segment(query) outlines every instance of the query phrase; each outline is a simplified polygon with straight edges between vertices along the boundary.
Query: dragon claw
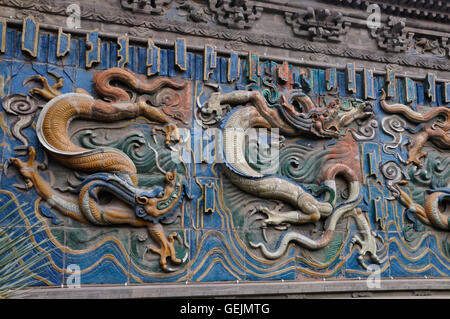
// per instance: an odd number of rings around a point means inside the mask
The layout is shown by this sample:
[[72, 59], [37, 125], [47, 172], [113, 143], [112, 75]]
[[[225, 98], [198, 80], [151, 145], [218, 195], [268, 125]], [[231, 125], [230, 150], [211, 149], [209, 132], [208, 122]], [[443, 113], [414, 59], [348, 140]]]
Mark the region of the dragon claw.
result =
[[165, 142], [166, 146], [169, 146], [171, 141], [173, 141], [176, 143], [181, 142], [182, 140], [179, 132], [178, 127], [172, 124], [168, 124], [162, 128], [153, 128], [152, 133], [154, 133], [158, 130], [162, 131], [165, 135]]
[[166, 272], [172, 272], [177, 270], [168, 266], [167, 259], [169, 258], [172, 263], [177, 265], [182, 264], [187, 260], [188, 253], [181, 259], [177, 258], [175, 252], [174, 241], [176, 237], [177, 239], [178, 234], [174, 232], [167, 237], [167, 239], [160, 242], [162, 248], [157, 248], [150, 244], [146, 246], [143, 254], [143, 258], [148, 251], [150, 251], [159, 255], [160, 255], [160, 265], [162, 270]]
[[24, 81], [26, 82], [25, 83], [30, 80], [35, 80], [40, 81], [43, 87], [42, 89], [38, 88], [34, 88], [29, 91], [30, 94], [36, 94], [40, 95], [48, 100], [50, 100], [58, 96], [62, 93], [58, 90], [62, 88], [64, 81], [64, 79], [57, 74], [52, 72], [48, 72], [58, 78], [58, 80], [55, 84], [51, 86], [48, 82], [47, 78], [41, 75], [33, 76]]
[[350, 251], [355, 245], [359, 246], [357, 259], [359, 264], [367, 271], [368, 267], [365, 261], [364, 256], [368, 255], [371, 261], [376, 264], [380, 264], [381, 262], [380, 258], [377, 255], [377, 249], [376, 238], [380, 239], [381, 242], [384, 243], [384, 239], [380, 235], [373, 232], [368, 232], [364, 239], [363, 239], [357, 235], [354, 235], [350, 243]]

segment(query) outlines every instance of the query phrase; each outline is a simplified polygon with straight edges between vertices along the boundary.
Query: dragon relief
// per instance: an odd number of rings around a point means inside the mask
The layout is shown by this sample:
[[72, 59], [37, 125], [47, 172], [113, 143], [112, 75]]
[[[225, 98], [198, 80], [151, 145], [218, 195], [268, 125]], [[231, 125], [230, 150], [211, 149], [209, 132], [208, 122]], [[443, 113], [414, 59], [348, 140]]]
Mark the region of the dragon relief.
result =
[[[107, 100], [95, 99], [83, 89], [78, 89], [73, 93], [61, 94], [58, 89], [63, 85], [61, 80], [54, 86], [49, 85], [45, 77], [37, 76], [43, 85], [43, 89], [33, 89], [30, 93], [40, 95], [49, 100], [43, 108], [37, 121], [36, 131], [39, 142], [54, 160], [71, 169], [91, 174], [76, 188], [77, 197], [61, 196], [39, 173], [40, 164], [35, 160], [36, 150], [31, 145], [28, 149], [28, 160], [24, 161], [18, 158], [11, 158], [10, 162], [17, 167], [25, 181], [28, 189], [34, 187], [39, 195], [51, 206], [63, 214], [83, 223], [101, 226], [122, 224], [146, 228], [159, 247], [150, 245], [146, 248], [159, 255], [161, 268], [166, 271], [173, 270], [168, 263], [168, 259], [175, 265], [179, 265], [186, 261], [176, 257], [174, 243], [177, 233], [173, 232], [167, 236], [160, 222], [170, 217], [183, 197], [183, 178], [175, 171], [165, 172], [165, 187], [157, 186], [150, 188], [142, 188], [138, 186], [137, 171], [133, 161], [124, 153], [117, 149], [109, 147], [100, 147], [88, 150], [73, 143], [68, 135], [69, 124], [76, 119], [110, 122], [143, 117], [149, 121], [163, 125], [161, 130], [166, 134], [165, 143], [168, 148], [171, 143], [179, 141], [179, 134], [176, 126], [162, 110], [169, 104], [173, 106], [167, 96], [169, 90], [180, 96], [189, 96], [189, 84], [185, 81], [177, 81], [166, 78], [159, 78], [149, 81], [125, 69], [111, 68], [95, 75], [93, 80], [97, 93]], [[153, 101], [160, 101], [160, 105], [150, 105], [143, 98], [133, 103], [125, 89], [111, 85], [112, 81], [118, 81], [127, 85], [137, 91], [154, 98]], [[99, 201], [99, 195], [105, 192], [111, 194], [129, 207], [103, 207]], [[158, 97], [158, 92], [163, 92], [165, 97]]]
[[[313, 239], [295, 231], [286, 231], [272, 252], [263, 242], [249, 244], [254, 248], [259, 248], [266, 258], [275, 259], [283, 255], [292, 241], [310, 250], [316, 250], [327, 246], [332, 238], [339, 220], [347, 215], [353, 217], [362, 235], [353, 237], [351, 245], [359, 245], [358, 260], [364, 268], [368, 268], [365, 259], [366, 254], [372, 262], [381, 263], [377, 253], [377, 236], [371, 230], [366, 216], [358, 206], [362, 199], [361, 190], [361, 178], [359, 170], [359, 156], [357, 144], [352, 135], [347, 133], [355, 129], [350, 127], [353, 122], [368, 120], [373, 114], [371, 103], [358, 100], [353, 100], [351, 109], [343, 110], [338, 99], [325, 106], [317, 106], [302, 89], [292, 89], [285, 94], [281, 94], [276, 104], [269, 105], [260, 91], [237, 90], [229, 93], [213, 92], [206, 103], [198, 106], [203, 114], [215, 114], [222, 118], [223, 138], [223, 172], [238, 189], [257, 197], [283, 202], [273, 210], [262, 206], [256, 207], [253, 213], [261, 213], [268, 217], [263, 221], [264, 227], [269, 226], [277, 227], [288, 224], [298, 224], [313, 223], [325, 218], [325, 230], [319, 239]], [[307, 136], [322, 139], [335, 139], [335, 145], [328, 148], [325, 165], [320, 170], [319, 183], [325, 185], [328, 192], [323, 200], [316, 198], [302, 184], [280, 175], [265, 175], [250, 165], [245, 156], [245, 139], [246, 131], [252, 128], [278, 129], [282, 135], [293, 137]], [[336, 199], [336, 179], [338, 175], [343, 176], [349, 187], [349, 196], [345, 202], [339, 204]], [[294, 208], [292, 211], [279, 211], [284, 202]], [[223, 117], [224, 109], [232, 110]]]
[[[377, 122], [370, 102], [350, 98], [345, 108], [338, 98], [323, 105], [316, 105], [304, 89], [288, 89], [269, 102], [263, 92], [256, 89], [238, 90], [227, 93], [213, 92], [203, 106], [197, 98], [201, 114], [221, 122], [223, 137], [221, 148], [224, 174], [239, 190], [257, 197], [281, 203], [273, 209], [258, 204], [251, 214], [263, 214], [263, 228], [272, 227], [285, 230], [274, 250], [262, 242], [249, 242], [250, 248], [259, 249], [268, 260], [282, 257], [293, 242], [309, 250], [318, 250], [328, 246], [335, 235], [339, 220], [352, 216], [360, 233], [352, 237], [351, 246], [359, 246], [358, 260], [363, 268], [368, 269], [367, 258], [374, 263], [381, 263], [377, 240], [384, 242], [371, 228], [369, 221], [360, 207], [362, 203], [362, 182], [358, 141], [370, 139], [371, 134], [364, 135], [360, 128]], [[185, 194], [185, 179], [176, 171], [165, 172], [165, 185], [148, 188], [138, 186], [136, 166], [126, 154], [115, 148], [104, 146], [88, 149], [75, 144], [68, 135], [69, 124], [75, 119], [111, 122], [142, 117], [153, 123], [159, 123], [164, 134], [166, 148], [181, 141], [178, 129], [171, 118], [175, 118], [186, 124], [187, 118], [182, 110], [189, 108], [190, 82], [160, 77], [148, 80], [125, 69], [113, 68], [96, 74], [93, 81], [96, 91], [104, 99], [95, 99], [83, 89], [78, 89], [73, 93], [61, 94], [62, 79], [51, 87], [44, 76], [35, 77], [44, 84], [42, 89], [35, 88], [29, 93], [38, 94], [48, 100], [39, 115], [36, 126], [36, 133], [40, 143], [54, 160], [71, 169], [89, 174], [75, 189], [76, 197], [61, 196], [39, 173], [41, 164], [36, 161], [36, 151], [31, 145], [28, 149], [28, 161], [12, 157], [9, 162], [17, 167], [25, 181], [27, 188], [35, 188], [40, 197], [63, 214], [84, 223], [100, 226], [122, 224], [145, 228], [160, 247], [148, 246], [149, 250], [159, 255], [161, 269], [168, 271], [173, 270], [168, 260], [175, 265], [181, 265], [186, 260], [177, 258], [174, 245], [177, 233], [166, 235], [161, 222], [170, 218]], [[321, 142], [324, 150], [312, 150], [311, 154], [320, 156], [321, 160], [315, 181], [323, 191], [315, 193], [300, 180], [276, 174], [265, 174], [249, 163], [246, 154], [247, 140], [246, 132], [253, 128], [278, 129], [281, 135], [297, 139], [303, 137]], [[420, 114], [401, 104], [387, 105], [383, 91], [380, 103], [383, 112], [401, 114], [409, 121], [419, 125], [415, 139], [410, 141], [407, 165], [422, 166], [420, 159], [427, 154], [421, 149], [428, 140], [440, 148], [449, 149], [449, 108], [437, 107]], [[441, 210], [442, 201], [448, 198], [449, 188], [441, 188], [430, 191], [423, 206], [416, 203], [399, 187], [408, 181], [396, 180], [389, 188], [401, 204], [417, 215], [423, 223], [448, 231], [449, 220]], [[320, 221], [324, 221], [324, 230], [317, 239], [293, 230], [287, 230], [289, 225], [301, 225]], [[105, 207], [98, 198], [106, 191], [124, 203], [124, 207]], [[133, 100], [125, 89], [111, 85], [117, 81], [144, 95]], [[337, 201], [340, 179], [347, 183], [348, 194], [343, 201]], [[281, 210], [285, 203], [294, 210]]]
[[[408, 158], [405, 165], [412, 165], [419, 168], [423, 168], [422, 158], [427, 157], [428, 153], [422, 149], [428, 141], [437, 147], [444, 150], [450, 149], [450, 109], [445, 106], [438, 106], [427, 109], [423, 112], [413, 110], [409, 107], [401, 103], [391, 104], [386, 103], [384, 90], [383, 89], [380, 104], [383, 110], [387, 113], [399, 114], [409, 122], [418, 125], [408, 143]], [[427, 195], [424, 202], [424, 205], [420, 205], [413, 200], [409, 194], [400, 188], [400, 185], [406, 185], [409, 183], [408, 179], [399, 179], [394, 181], [391, 191], [401, 204], [406, 208], [408, 212], [414, 213], [422, 223], [433, 226], [438, 229], [445, 230], [450, 230], [450, 218], [445, 212], [445, 202], [450, 196], [450, 186], [445, 180], [446, 185], [440, 185], [431, 189], [426, 190]]]

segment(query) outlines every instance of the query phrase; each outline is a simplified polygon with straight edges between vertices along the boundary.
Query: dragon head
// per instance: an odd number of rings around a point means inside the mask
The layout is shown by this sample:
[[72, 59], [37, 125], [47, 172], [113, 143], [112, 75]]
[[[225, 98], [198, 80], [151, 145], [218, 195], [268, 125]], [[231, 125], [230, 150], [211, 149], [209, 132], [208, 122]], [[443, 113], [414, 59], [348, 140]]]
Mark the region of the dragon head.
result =
[[371, 102], [368, 102], [357, 99], [351, 100], [352, 107], [349, 111], [340, 112], [341, 108], [340, 103], [334, 103], [328, 106], [328, 110], [325, 114], [323, 122], [323, 127], [325, 132], [330, 132], [330, 134], [339, 134], [340, 131], [355, 121], [361, 120], [365, 120], [373, 115], [373, 106]]
[[165, 174], [166, 185], [164, 189], [161, 187], [157, 187], [151, 191], [140, 190], [136, 195], [135, 198], [136, 203], [135, 210], [136, 215], [141, 218], [153, 222], [158, 222], [160, 219], [165, 217], [164, 215], [172, 211], [172, 210], [176, 205], [182, 194], [182, 182], [181, 177], [177, 175], [176, 171], [170, 171]]

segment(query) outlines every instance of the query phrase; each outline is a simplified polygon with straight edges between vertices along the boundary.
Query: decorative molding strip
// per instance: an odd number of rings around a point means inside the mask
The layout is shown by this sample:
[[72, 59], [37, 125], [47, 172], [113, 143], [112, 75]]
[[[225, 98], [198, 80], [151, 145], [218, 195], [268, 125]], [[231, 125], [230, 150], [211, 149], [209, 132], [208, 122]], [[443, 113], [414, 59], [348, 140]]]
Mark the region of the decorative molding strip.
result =
[[215, 192], [214, 183], [209, 183], [211, 184], [204, 184], [203, 192], [204, 198], [204, 213], [214, 213], [216, 209], [215, 204]]
[[61, 288], [38, 288], [28, 289], [23, 294], [23, 298], [41, 298], [45, 299], [68, 298], [74, 299], [123, 298], [149, 298], [188, 297], [241, 296], [252, 296], [300, 294], [325, 294], [361, 292], [377, 292], [381, 294], [388, 291], [393, 292], [402, 292], [409, 297], [414, 290], [424, 291], [422, 290], [449, 292], [450, 279], [381, 279], [381, 289], [372, 289], [368, 288], [366, 280], [328, 280], [300, 281], [266, 282], [214, 283], [202, 283], [162, 284], [97, 287], [81, 287], [77, 289]]
[[371, 69], [364, 69], [363, 75], [364, 81], [364, 98], [367, 99], [376, 99], [376, 95], [374, 83], [374, 77], [373, 70]]
[[217, 65], [217, 54], [214, 46], [207, 44], [206, 43], [204, 52], [203, 79], [204, 81], [208, 81], [208, 80], [210, 76], [213, 72]]
[[118, 36], [117, 42], [119, 47], [117, 52], [118, 58], [117, 66], [121, 68], [125, 66], [129, 61], [129, 41], [128, 37], [124, 36], [120, 36], [119, 38]]
[[[152, 39], [150, 48], [146, 40], [135, 37], [128, 37], [130, 41], [140, 44], [145, 42], [147, 47], [147, 60], [146, 62], [149, 76], [159, 73], [160, 64], [159, 49], [157, 45], [167, 49], [173, 48], [173, 43], [171, 44], [166, 41]], [[295, 65], [305, 67], [312, 67], [324, 69], [331, 68], [335, 68], [342, 71], [348, 72], [346, 64], [340, 63], [328, 63], [320, 61], [290, 58], [273, 56], [269, 55], [265, 55], [257, 58], [266, 61], [271, 61], [279, 63], [286, 62]], [[233, 55], [234, 63], [237, 63], [237, 58], [244, 58], [248, 59], [250, 53], [246, 52], [236, 52], [229, 50], [215, 48], [216, 58], [219, 53], [228, 57], [232, 56], [233, 52], [236, 56]], [[97, 43], [96, 47], [100, 47], [99, 38], [117, 41], [118, 35], [109, 33], [102, 33], [96, 30]], [[96, 50], [96, 53], [86, 50], [86, 54], [91, 55], [94, 60], [87, 59], [79, 62], [82, 64], [90, 62], [91, 64], [100, 60], [100, 57], [96, 54], [100, 54], [100, 50]], [[69, 30], [70, 34], [82, 35], [86, 38], [92, 37], [92, 31], [79, 29], [77, 30]], [[426, 76], [424, 73], [413, 76], [400, 73], [396, 71], [396, 77], [403, 78], [407, 76], [419, 81], [423, 81]], [[196, 45], [188, 45], [186, 41], [186, 49], [192, 52], [204, 51], [205, 47]], [[42, 29], [59, 32], [60, 27], [49, 25], [44, 25], [40, 24], [40, 29]], [[8, 27], [12, 28], [20, 23], [21, 27], [23, 22], [6, 19]], [[383, 70], [372, 68], [374, 75], [385, 75], [386, 71], [383, 67]], [[296, 79], [312, 85], [311, 78], [312, 75]], [[235, 64], [234, 70], [234, 76], [240, 76], [240, 66]], [[447, 82], [448, 78], [436, 79], [436, 82]], [[364, 68], [357, 68], [353, 65], [355, 72], [361, 72]], [[389, 63], [388, 66], [394, 66], [399, 69], [399, 65], [395, 63]], [[420, 62], [421, 68], [426, 69], [425, 65]], [[246, 77], [251, 68], [247, 68]], [[321, 53], [320, 56], [327, 57], [326, 55]], [[61, 29], [67, 32], [67, 29]], [[254, 74], [252, 78], [256, 79]], [[347, 50], [351, 52], [355, 50]]]
[[57, 50], [57, 57], [63, 57], [70, 51], [71, 45], [71, 34], [69, 33], [64, 33], [62, 28], [61, 26], [58, 30]]
[[436, 102], [436, 77], [434, 73], [428, 72], [426, 79], [426, 89], [427, 95], [431, 102]]
[[147, 42], [147, 60], [146, 64], [147, 68], [147, 75], [150, 76], [154, 75], [160, 72], [160, 48], [156, 46], [155, 45], [152, 40], [153, 39], [149, 39]]
[[444, 82], [444, 102], [446, 103], [450, 103], [450, 82], [446, 82], [445, 84]]
[[93, 63], [98, 62], [96, 63], [100, 62], [101, 54], [100, 45], [101, 41], [99, 36], [99, 32], [96, 28], [96, 30], [86, 33], [86, 67], [88, 68], [92, 67]]
[[352, 93], [355, 94], [357, 90], [356, 85], [356, 75], [355, 64], [353, 63], [348, 63], [347, 66], [347, 73], [346, 71], [347, 77], [347, 90]]
[[414, 82], [411, 78], [407, 77], [405, 77], [405, 99], [406, 103], [410, 103], [414, 101], [416, 93], [415, 92], [415, 86]]
[[[415, 56], [399, 55], [381, 55], [369, 50], [365, 50], [349, 49], [345, 47], [338, 47], [327, 45], [324, 46], [319, 43], [310, 43], [290, 37], [271, 36], [266, 34], [262, 35], [252, 33], [241, 30], [236, 30], [232, 31], [219, 28], [212, 28], [203, 24], [188, 22], [180, 22], [174, 23], [166, 19], [158, 18], [152, 15], [145, 19], [139, 19], [132, 15], [114, 14], [110, 15], [96, 12], [94, 9], [85, 8], [81, 13], [81, 19], [92, 21], [112, 23], [123, 25], [133, 28], [139, 28], [139, 34], [141, 34], [146, 30], [164, 31], [218, 39], [240, 43], [247, 43], [251, 45], [259, 45], [305, 52], [316, 54], [322, 54], [354, 59], [358, 59], [389, 64], [395, 64], [439, 70], [446, 71], [450, 69], [450, 64], [446, 61]], [[23, 9], [25, 8], [50, 14], [66, 15], [65, 7], [59, 7], [55, 5], [50, 6], [37, 3], [28, 3], [20, 7], [18, 1], [22, 4], [19, 0], [0, 0], [0, 5], [5, 5]], [[134, 31], [131, 29], [130, 34]]]
[[327, 69], [326, 70], [326, 87], [328, 91], [333, 90], [331, 89], [336, 89], [338, 88], [337, 83], [337, 73], [336, 68], [329, 68]]
[[394, 98], [396, 95], [396, 80], [395, 71], [389, 68], [387, 68], [386, 75], [386, 91], [387, 97], [392, 98]]
[[250, 51], [248, 55], [248, 74], [247, 74], [249, 82], [254, 82], [258, 84], [259, 77], [261, 72], [259, 65], [259, 54]]
[[5, 20], [0, 19], [0, 53], [5, 53], [6, 43], [6, 34], [7, 24]]
[[187, 69], [187, 52], [186, 39], [184, 38], [178, 38], [175, 42], [175, 65], [177, 65], [181, 70], [186, 71]]
[[22, 50], [29, 53], [33, 57], [37, 57], [38, 46], [39, 40], [39, 24], [33, 16], [29, 16], [24, 19], [23, 23], [22, 34]]
[[240, 62], [240, 58], [238, 54], [234, 51], [231, 51], [230, 56], [228, 59], [227, 76], [227, 78], [228, 82], [232, 82], [237, 80], [240, 76], [240, 68], [241, 70]]

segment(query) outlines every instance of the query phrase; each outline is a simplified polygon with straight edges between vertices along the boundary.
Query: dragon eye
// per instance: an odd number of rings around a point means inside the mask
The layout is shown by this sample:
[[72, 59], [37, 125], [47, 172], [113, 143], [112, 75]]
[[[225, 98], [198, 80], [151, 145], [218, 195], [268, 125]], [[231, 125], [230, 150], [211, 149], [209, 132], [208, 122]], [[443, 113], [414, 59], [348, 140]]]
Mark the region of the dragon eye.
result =
[[146, 205], [148, 202], [148, 198], [144, 196], [137, 196], [136, 199], [137, 203], [142, 205]]

